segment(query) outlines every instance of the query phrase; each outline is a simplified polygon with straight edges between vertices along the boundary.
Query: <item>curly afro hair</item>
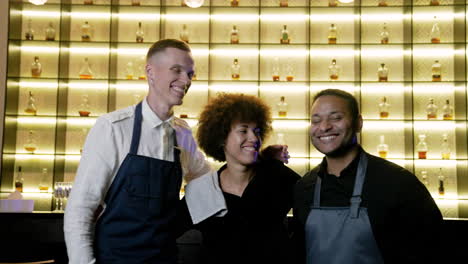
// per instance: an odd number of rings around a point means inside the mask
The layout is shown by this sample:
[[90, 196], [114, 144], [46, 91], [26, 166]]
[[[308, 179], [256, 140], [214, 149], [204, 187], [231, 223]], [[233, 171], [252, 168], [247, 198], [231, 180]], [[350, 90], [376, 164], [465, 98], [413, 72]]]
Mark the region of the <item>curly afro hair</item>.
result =
[[260, 130], [260, 139], [263, 141], [271, 130], [271, 124], [272, 120], [270, 107], [260, 99], [254, 96], [241, 94], [236, 94], [222, 93], [210, 100], [200, 115], [197, 138], [200, 148], [209, 156], [223, 163], [226, 159], [224, 151], [224, 145], [232, 126], [236, 122], [254, 122]]

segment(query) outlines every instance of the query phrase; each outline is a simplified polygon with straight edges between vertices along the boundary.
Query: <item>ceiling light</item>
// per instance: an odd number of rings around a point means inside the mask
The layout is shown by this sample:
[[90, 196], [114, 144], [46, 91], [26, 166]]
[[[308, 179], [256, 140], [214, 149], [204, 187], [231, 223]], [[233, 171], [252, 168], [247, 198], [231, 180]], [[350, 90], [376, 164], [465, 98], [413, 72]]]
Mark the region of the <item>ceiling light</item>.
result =
[[187, 4], [186, 5], [192, 8], [197, 8], [203, 5], [204, 1], [205, 0], [185, 0], [183, 1]]

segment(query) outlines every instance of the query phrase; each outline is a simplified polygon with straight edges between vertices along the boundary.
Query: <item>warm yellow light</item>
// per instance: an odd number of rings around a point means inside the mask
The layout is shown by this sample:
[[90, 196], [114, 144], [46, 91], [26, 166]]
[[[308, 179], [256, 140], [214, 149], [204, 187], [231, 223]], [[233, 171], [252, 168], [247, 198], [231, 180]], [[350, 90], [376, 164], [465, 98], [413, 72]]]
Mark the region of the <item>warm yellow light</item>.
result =
[[274, 120], [272, 124], [273, 129], [282, 129], [295, 130], [300, 129], [298, 130], [307, 129], [309, 126], [309, 122], [305, 120]]
[[15, 160], [19, 161], [32, 160], [38, 160], [51, 161], [55, 160], [55, 156], [53, 155], [44, 155], [26, 154], [15, 154], [14, 156]]
[[405, 55], [410, 55], [412, 51], [407, 50], [403, 50], [403, 48], [390, 49], [386, 48], [382, 49], [376, 48], [374, 49], [364, 49], [361, 51], [361, 55], [365, 57], [401, 57]]
[[64, 48], [64, 49], [76, 54], [84, 54], [86, 55], [91, 54], [107, 56], [110, 50], [108, 49], [110, 48], [98, 47], [73, 47], [69, 48]]
[[284, 93], [285, 88], [289, 93], [293, 94], [294, 93], [303, 93], [308, 91], [309, 87], [308, 86], [300, 85], [291, 85], [287, 83], [281, 83], [281, 85], [261, 85], [259, 89], [265, 92], [271, 92]]
[[462, 49], [458, 49], [448, 48], [438, 47], [435, 52], [434, 48], [432, 46], [431, 48], [427, 47], [428, 48], [415, 48], [413, 52], [413, 56], [422, 57], [433, 57], [437, 56], [438, 58], [447, 57], [451, 57], [455, 55], [464, 55], [466, 50]]
[[403, 130], [405, 127], [405, 122], [401, 121], [374, 121], [366, 120], [363, 124], [363, 130], [380, 130], [378, 131], [387, 130], [392, 130], [399, 129]]
[[110, 19], [111, 15], [110, 12], [71, 12], [73, 13], [68, 13], [70, 14], [72, 18], [79, 19]]
[[309, 15], [303, 14], [261, 14], [259, 18], [263, 21], [270, 22], [275, 22], [285, 24], [282, 22], [294, 22], [307, 21], [309, 17]]
[[143, 83], [135, 83], [133, 82], [112, 84], [110, 86], [118, 90], [123, 90], [142, 91], [147, 91], [148, 89], [148, 85], [145, 80]]
[[29, 0], [29, 2], [35, 5], [43, 5], [48, 1], [46, 0]]
[[357, 56], [361, 53], [360, 52], [359, 50], [349, 49], [327, 49], [311, 47], [310, 54], [311, 57], [331, 57], [329, 56], [336, 57], [352, 57]]
[[[454, 18], [455, 19], [464, 18], [464, 14], [462, 13], [444, 12], [440, 12], [432, 13], [434, 12], [426, 13], [419, 13], [419, 12], [413, 14], [413, 20], [415, 20], [427, 22], [436, 22], [434, 21], [441, 22], [452, 22]], [[433, 19], [435, 15], [436, 19]]]
[[204, 2], [204, 0], [183, 0], [188, 7], [193, 8], [197, 8], [202, 6]]
[[461, 124], [456, 124], [456, 122], [454, 121], [414, 121], [414, 128], [419, 130], [438, 131], [446, 131], [455, 130], [456, 127], [463, 128], [466, 126]]
[[[45, 117], [17, 117], [17, 119], [16, 119], [19, 124], [38, 125], [54, 125], [56, 124], [56, 120], [55, 118]], [[12, 119], [14, 119], [15, 118], [11, 118]], [[9, 119], [10, 119], [10, 117], [8, 118]]]
[[54, 18], [60, 18], [60, 12], [52, 11], [46, 11], [28, 10], [24, 10], [21, 12], [23, 17], [37, 17]]
[[159, 21], [160, 19], [160, 14], [156, 13], [113, 13], [112, 17], [116, 17], [120, 19], [130, 20], [137, 21], [149, 21], [147, 22]]
[[118, 55], [132, 55], [145, 56], [147, 52], [149, 47], [144, 47], [146, 48], [111, 48], [111, 53], [115, 53]]
[[93, 117], [78, 117], [76, 118], [72, 117], [68, 117], [66, 120], [67, 125], [80, 126], [78, 127], [89, 126], [87, 127], [92, 126], [95, 124], [97, 118]]
[[316, 21], [332, 21], [336, 23], [337, 22], [351, 22], [357, 19], [359, 19], [359, 15], [351, 14], [337, 14], [329, 13], [325, 13], [323, 14], [311, 14], [310, 17], [311, 22]]
[[108, 83], [104, 81], [97, 81], [88, 80], [84, 81], [75, 81], [68, 83], [68, 88], [73, 89], [81, 89], [100, 90], [107, 90], [108, 88]]
[[362, 14], [361, 17], [362, 22], [395, 22], [402, 21], [406, 18], [408, 18], [411, 16], [399, 13], [392, 13], [390, 14]]
[[50, 88], [55, 89], [58, 87], [58, 83], [54, 82], [47, 82], [29, 81], [20, 81], [19, 83], [20, 87], [25, 88], [23, 87], [32, 88]]
[[38, 53], [55, 54], [59, 52], [59, 48], [56, 46], [29, 46], [26, 44], [22, 46], [20, 48], [22, 52], [29, 52], [37, 54]]
[[288, 50], [282, 49], [261, 49], [260, 51], [260, 55], [263, 56], [267, 56], [286, 57], [302, 57], [307, 56], [309, 55], [309, 51], [304, 49], [286, 49]]
[[362, 84], [362, 92], [365, 94], [375, 94], [379, 95], [388, 94], [401, 94], [405, 91], [405, 87], [402, 84], [398, 83], [379, 83], [378, 85], [376, 84]]
[[163, 18], [170, 21], [171, 20], [180, 22], [181, 21], [206, 21], [210, 19], [210, 15], [208, 14], [162, 14]]
[[258, 56], [259, 54], [259, 50], [257, 49], [214, 49], [209, 51], [210, 54], [213, 55], [227, 57], [234, 57], [232, 56], [241, 57], [245, 57]]
[[434, 94], [438, 95], [449, 94], [453, 94], [455, 90], [454, 84], [450, 83], [429, 83], [427, 84], [414, 84], [413, 91], [418, 94]]
[[214, 92], [217, 92], [236, 93], [257, 94], [258, 88], [258, 86], [256, 85], [241, 83], [237, 83], [235, 82], [231, 84], [215, 84], [210, 86], [209, 89]]
[[239, 22], [237, 21], [248, 22], [258, 21], [259, 17], [258, 15], [254, 14], [241, 14], [243, 15], [237, 14], [215, 14], [211, 15], [211, 20], [218, 21], [223, 21], [230, 22], [234, 21]]

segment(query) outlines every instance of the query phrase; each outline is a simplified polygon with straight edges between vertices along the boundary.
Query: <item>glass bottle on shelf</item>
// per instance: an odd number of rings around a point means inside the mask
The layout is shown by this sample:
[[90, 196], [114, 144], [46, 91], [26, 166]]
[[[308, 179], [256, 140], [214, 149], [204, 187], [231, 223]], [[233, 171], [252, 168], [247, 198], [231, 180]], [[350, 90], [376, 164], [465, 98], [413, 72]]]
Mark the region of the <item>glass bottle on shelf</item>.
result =
[[83, 3], [83, 4], [88, 5], [92, 5], [93, 4], [93, 0], [84, 0]]
[[434, 65], [433, 63], [431, 68], [432, 76], [432, 80], [433, 82], [437, 82], [441, 81], [441, 65], [438, 60], [435, 60]]
[[187, 7], [187, 3], [186, 5], [185, 0], [181, 0], [181, 6], [183, 7]]
[[230, 43], [233, 44], [238, 44], [239, 42], [239, 33], [236, 25], [233, 25], [233, 27], [230, 33]]
[[443, 109], [443, 120], [453, 120], [454, 116], [454, 110], [452, 106], [451, 107], [450, 102], [447, 98], [445, 105], [444, 104], [442, 111]]
[[378, 68], [378, 81], [381, 82], [387, 82], [388, 80], [388, 69], [384, 63], [381, 63], [379, 67]]
[[79, 110], [78, 109], [79, 116], [83, 117], [87, 117], [89, 116], [91, 112], [90, 111], [89, 98], [87, 94], [83, 94], [81, 100], [81, 102]]
[[332, 59], [332, 61], [329, 67], [328, 68], [329, 73], [329, 77], [331, 81], [335, 81], [338, 80], [340, 71], [340, 66], [337, 65], [336, 59]]
[[48, 26], [45, 30], [45, 40], [48, 41], [54, 41], [56, 36], [56, 31], [53, 26], [53, 23], [51, 22], [49, 22]]
[[287, 28], [287, 25], [283, 25], [283, 29], [281, 31], [281, 36], [280, 43], [283, 44], [288, 44], [290, 43], [289, 32]]
[[278, 57], [274, 57], [273, 61], [272, 70], [272, 77], [273, 81], [279, 81], [280, 79], [279, 70], [280, 72], [280, 66], [279, 59]]
[[427, 157], [428, 147], [426, 141], [425, 143], [426, 135], [424, 134], [420, 134], [418, 135], [419, 141], [416, 147], [416, 148], [418, 155], [418, 159], [426, 159]]
[[31, 65], [31, 74], [33, 78], [37, 78], [41, 77], [42, 70], [42, 66], [39, 60], [39, 57], [35, 55], [34, 60]]
[[35, 115], [37, 114], [37, 109], [35, 105], [35, 99], [31, 91], [29, 91], [27, 106], [24, 111], [26, 114], [30, 114]]
[[141, 56], [138, 63], [138, 79], [141, 80], [146, 80], [146, 58], [145, 56]]
[[442, 172], [442, 168], [440, 168], [439, 171], [438, 177], [439, 185], [438, 190], [438, 194], [442, 196], [445, 194], [445, 190], [444, 183], [445, 177]]
[[14, 184], [15, 186], [15, 190], [19, 192], [23, 192], [24, 179], [23, 177], [22, 166], [18, 166], [18, 168]]
[[142, 22], [138, 22], [138, 28], [136, 32], [136, 42], [139, 43], [143, 43], [144, 41], [144, 32], [142, 28]]
[[230, 3], [232, 7], [238, 7], [239, 5], [239, 1], [241, 0], [230, 0]]
[[448, 136], [447, 134], [443, 134], [442, 137], [441, 152], [441, 156], [443, 160], [449, 160], [450, 158], [451, 153], [448, 141]]
[[288, 0], [280, 0], [279, 6], [282, 7], [288, 7]]
[[132, 0], [131, 3], [132, 6], [140, 6], [141, 5], [141, 1], [139, 0]]
[[34, 30], [32, 28], [32, 20], [30, 19], [28, 19], [27, 26], [25, 34], [25, 39], [28, 40], [34, 40]]
[[87, 42], [91, 41], [92, 36], [91, 31], [91, 27], [87, 20], [81, 27], [81, 40], [85, 42]]
[[239, 62], [237, 58], [235, 58], [232, 65], [231, 66], [231, 76], [232, 80], [239, 80], [240, 78], [240, 67]]
[[189, 33], [187, 27], [187, 25], [185, 24], [182, 25], [182, 30], [180, 32], [179, 36], [180, 40], [185, 41], [183, 42], [189, 43]]
[[389, 150], [388, 146], [385, 142], [385, 137], [384, 135], [380, 135], [380, 143], [377, 147], [378, 155], [382, 158], [386, 159]]
[[387, 7], [388, 5], [386, 0], [378, 0], [378, 6], [381, 7]]
[[424, 170], [422, 171], [421, 172], [421, 182], [425, 185], [428, 190], [429, 188], [429, 183], [427, 173], [428, 172]]
[[28, 136], [26, 140], [26, 144], [23, 146], [26, 151], [33, 153], [37, 149], [37, 145], [35, 143], [35, 137], [33, 129], [28, 132]]
[[289, 58], [287, 62], [285, 65], [286, 79], [288, 82], [292, 82], [294, 79], [294, 65], [293, 63]]
[[382, 31], [380, 33], [380, 40], [381, 44], [388, 44], [389, 42], [389, 34], [386, 23], [384, 23], [382, 29]]
[[328, 6], [330, 7], [334, 7], [338, 6], [338, 1], [336, 0], [328, 0]]
[[285, 137], [284, 133], [280, 133], [280, 132], [276, 134], [276, 144], [281, 145], [287, 145], [285, 138]]
[[93, 79], [94, 74], [91, 68], [89, 61], [87, 57], [85, 57], [81, 67], [80, 69], [79, 76], [80, 79]]
[[384, 97], [382, 97], [381, 102], [379, 104], [379, 109], [380, 117], [381, 119], [385, 119], [389, 117], [389, 109], [390, 105], [387, 101], [387, 99], [384, 95]]
[[432, 27], [431, 32], [431, 43], [440, 43], [441, 40], [440, 35], [440, 30], [439, 26], [437, 22], [437, 18], [438, 17], [434, 16], [434, 21], [435, 21]]
[[439, 0], [430, 0], [430, 5], [432, 6], [436, 6], [440, 5], [440, 4]]
[[126, 79], [128, 80], [132, 80], [134, 76], [134, 67], [132, 62], [131, 61], [126, 64]]
[[281, 117], [286, 117], [287, 115], [288, 108], [288, 104], [285, 100], [285, 97], [283, 96], [280, 97], [280, 102], [277, 103], [278, 116]]
[[429, 101], [428, 105], [426, 107], [427, 119], [431, 120], [432, 119], [437, 119], [437, 115], [438, 109], [437, 105], [434, 104], [434, 99], [430, 98]]
[[336, 28], [335, 24], [331, 24], [329, 29], [328, 38], [328, 44], [336, 44], [337, 42], [337, 26]]
[[47, 192], [49, 188], [49, 175], [48, 170], [47, 168], [43, 168], [41, 174], [40, 182], [38, 187], [40, 192]]
[[183, 105], [181, 105], [178, 107], [179, 117], [182, 118], [187, 118], [189, 117], [187, 108]]

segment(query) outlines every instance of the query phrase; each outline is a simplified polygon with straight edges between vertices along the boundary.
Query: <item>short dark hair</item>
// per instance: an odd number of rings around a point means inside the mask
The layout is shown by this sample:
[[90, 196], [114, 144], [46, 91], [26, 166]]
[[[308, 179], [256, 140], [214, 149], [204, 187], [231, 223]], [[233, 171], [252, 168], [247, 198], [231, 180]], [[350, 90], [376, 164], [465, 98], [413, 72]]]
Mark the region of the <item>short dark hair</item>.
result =
[[166, 48], [174, 48], [189, 52], [191, 52], [191, 50], [188, 44], [180, 40], [174, 39], [163, 39], [154, 43], [149, 49], [146, 56], [146, 60], [148, 61], [154, 54], [165, 51]]
[[221, 93], [216, 97], [211, 99], [205, 107], [200, 115], [199, 122], [199, 126], [197, 132], [197, 138], [199, 146], [207, 155], [212, 157], [216, 160], [222, 162], [226, 161], [224, 150], [224, 145], [230, 131], [234, 122], [254, 122], [260, 130], [259, 138], [263, 141], [271, 130], [271, 111], [269, 106], [262, 100], [254, 96], [234, 93]]
[[352, 117], [353, 123], [356, 123], [358, 119], [360, 113], [359, 112], [359, 108], [358, 103], [355, 97], [351, 94], [345, 91], [338, 89], [324, 89], [326, 90], [322, 90], [313, 97], [312, 106], [318, 98], [324, 96], [335, 96], [340, 98], [346, 101], [348, 105], [348, 108], [350, 112]]

